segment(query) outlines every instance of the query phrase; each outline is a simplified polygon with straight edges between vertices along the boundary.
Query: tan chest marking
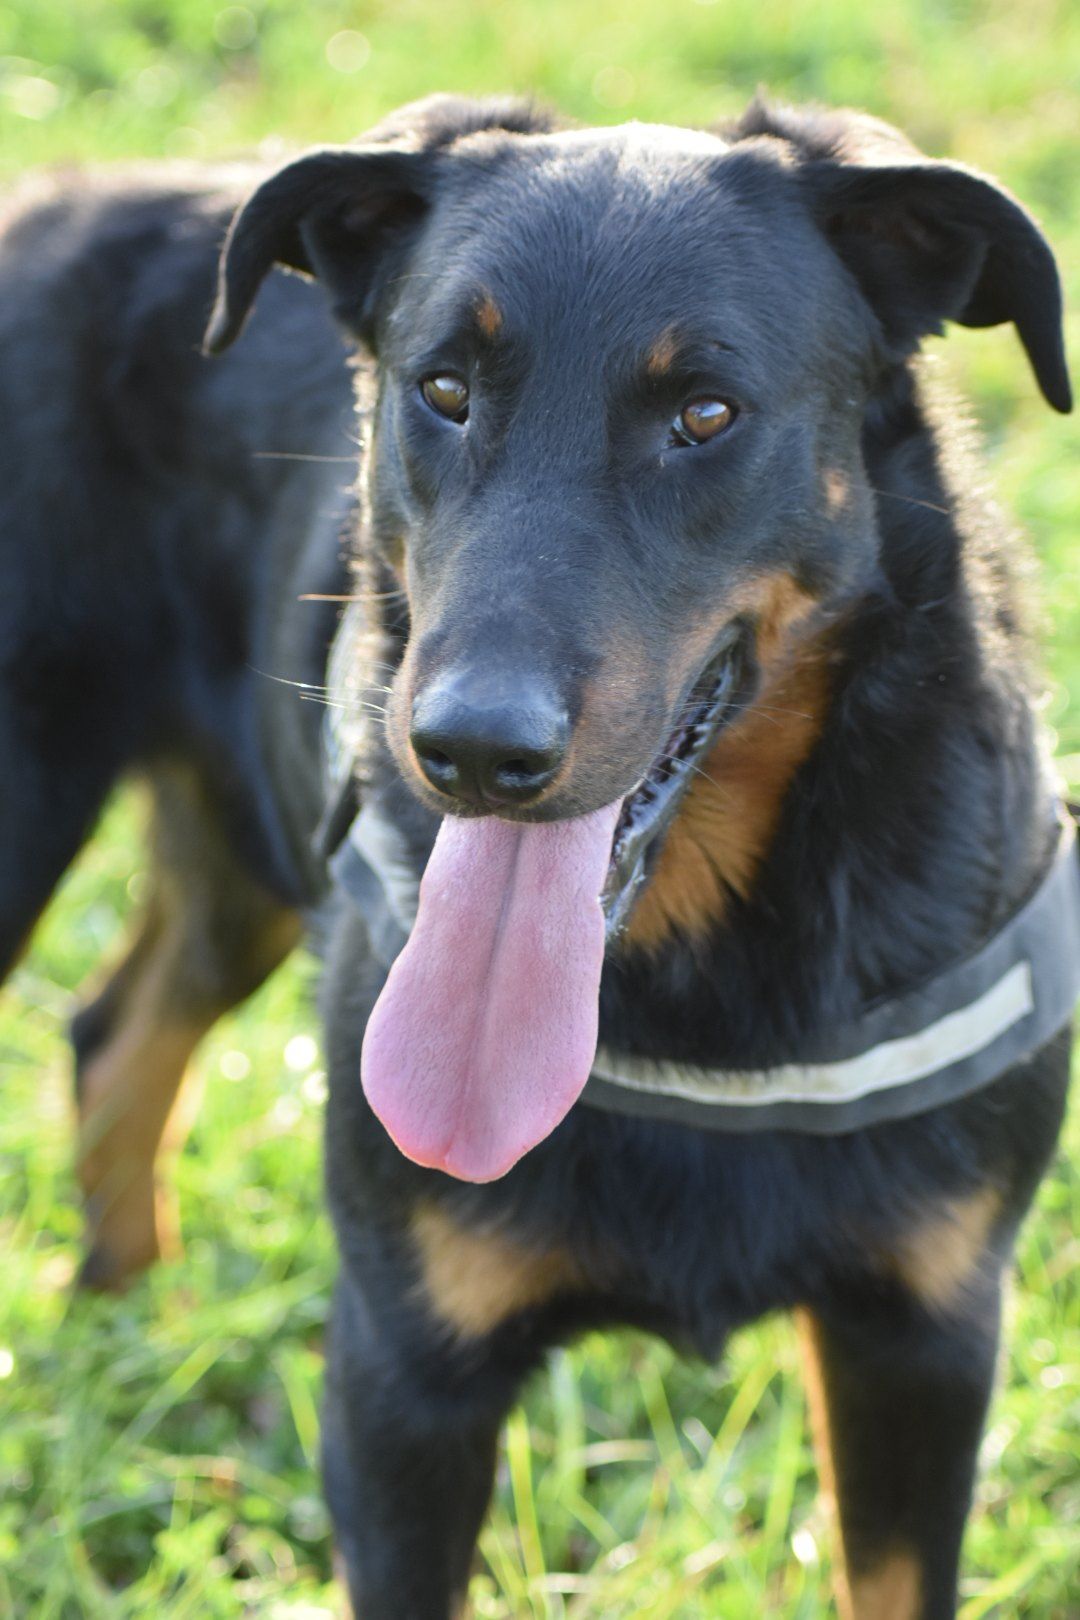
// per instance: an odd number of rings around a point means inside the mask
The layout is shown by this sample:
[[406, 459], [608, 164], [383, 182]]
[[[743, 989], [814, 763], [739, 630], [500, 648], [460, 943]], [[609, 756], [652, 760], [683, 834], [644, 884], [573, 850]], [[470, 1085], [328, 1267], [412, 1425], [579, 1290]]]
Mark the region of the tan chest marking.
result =
[[997, 1189], [988, 1186], [965, 1198], [951, 1200], [908, 1233], [896, 1244], [891, 1263], [903, 1283], [927, 1308], [938, 1312], [953, 1313], [964, 1310], [979, 1279], [993, 1227], [1001, 1209], [1001, 1198]]
[[583, 1286], [581, 1272], [571, 1256], [557, 1249], [539, 1251], [523, 1247], [503, 1234], [464, 1227], [435, 1205], [421, 1205], [412, 1219], [412, 1234], [419, 1259], [424, 1297], [434, 1315], [461, 1337], [482, 1337], [516, 1314]]

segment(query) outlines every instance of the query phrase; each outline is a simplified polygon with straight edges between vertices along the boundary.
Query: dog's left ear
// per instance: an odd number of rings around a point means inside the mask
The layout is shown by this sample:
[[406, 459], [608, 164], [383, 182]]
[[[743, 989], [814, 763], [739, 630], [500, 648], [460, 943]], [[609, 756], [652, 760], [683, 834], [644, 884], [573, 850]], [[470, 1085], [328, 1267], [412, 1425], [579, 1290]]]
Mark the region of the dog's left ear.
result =
[[1014, 322], [1044, 397], [1059, 412], [1071, 410], [1071, 394], [1063, 343], [1061, 289], [1054, 257], [1037, 224], [1018, 201], [992, 181], [962, 165], [929, 160], [890, 126], [853, 114], [795, 114], [767, 109], [759, 103], [743, 122], [746, 132], [779, 133], [801, 149], [800, 175], [821, 228], [859, 282], [891, 343], [904, 353], [950, 320], [975, 328]]

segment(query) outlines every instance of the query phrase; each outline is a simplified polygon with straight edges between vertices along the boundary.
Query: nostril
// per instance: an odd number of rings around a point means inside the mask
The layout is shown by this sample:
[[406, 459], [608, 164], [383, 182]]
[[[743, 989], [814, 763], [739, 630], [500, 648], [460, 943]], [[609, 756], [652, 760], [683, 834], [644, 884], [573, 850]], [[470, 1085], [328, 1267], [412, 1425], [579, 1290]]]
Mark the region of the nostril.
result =
[[472, 700], [459, 681], [438, 684], [419, 694], [414, 704], [410, 740], [416, 765], [431, 786], [443, 794], [486, 808], [528, 804], [550, 786], [563, 762], [570, 732], [567, 716], [550, 703], [540, 701], [483, 703]]
[[493, 761], [489, 771], [490, 786], [497, 794], [525, 796], [536, 793], [549, 784], [555, 775], [561, 760], [561, 751], [552, 750]]
[[453, 793], [457, 791], [460, 781], [459, 767], [449, 755], [440, 749], [428, 745], [420, 738], [412, 737], [413, 748], [417, 761], [423, 774], [431, 785], [442, 793]]
[[419, 757], [427, 764], [438, 770], [453, 769], [453, 763], [448, 755], [436, 749], [419, 746], [416, 750]]

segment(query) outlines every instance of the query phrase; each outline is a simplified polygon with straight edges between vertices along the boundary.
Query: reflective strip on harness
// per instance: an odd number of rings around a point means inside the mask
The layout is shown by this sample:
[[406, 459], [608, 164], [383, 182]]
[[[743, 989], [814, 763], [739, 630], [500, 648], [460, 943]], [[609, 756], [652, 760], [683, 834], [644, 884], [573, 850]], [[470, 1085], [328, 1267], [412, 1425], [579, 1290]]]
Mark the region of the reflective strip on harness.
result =
[[[1022, 961], [977, 1000], [912, 1035], [886, 1041], [856, 1057], [829, 1064], [783, 1065], [764, 1071], [712, 1071], [665, 1064], [664, 1094], [699, 1103], [722, 1103], [734, 1107], [803, 1102], [822, 1105], [859, 1100], [875, 1092], [913, 1082], [966, 1059], [983, 1050], [1034, 1009], [1030, 965]], [[596, 1075], [634, 1090], [652, 1090], [656, 1086], [648, 1063], [626, 1057], [616, 1060], [598, 1050]]]
[[[601, 1047], [580, 1102], [611, 1111], [733, 1132], [773, 1129], [832, 1135], [923, 1112], [976, 1091], [1037, 1050], [1068, 1023], [1080, 992], [1080, 874], [1075, 829], [1070, 818], [1063, 826], [1054, 859], [1036, 891], [987, 944], [972, 955], [905, 994], [869, 1007], [861, 1016], [785, 1064], [759, 1070], [731, 1070], [648, 1058]], [[330, 863], [333, 876], [365, 916], [373, 950], [388, 967], [406, 941], [416, 913], [418, 876], [412, 856], [396, 827], [369, 802], [353, 822], [347, 838]]]

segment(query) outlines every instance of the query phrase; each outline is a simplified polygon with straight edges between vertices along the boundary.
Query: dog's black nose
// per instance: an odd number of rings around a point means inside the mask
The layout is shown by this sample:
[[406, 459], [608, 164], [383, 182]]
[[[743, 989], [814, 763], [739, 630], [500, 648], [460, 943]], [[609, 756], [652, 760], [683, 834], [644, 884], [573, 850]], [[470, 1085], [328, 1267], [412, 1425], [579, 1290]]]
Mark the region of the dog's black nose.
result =
[[540, 687], [519, 687], [509, 694], [493, 693], [487, 683], [477, 690], [468, 680], [450, 679], [426, 688], [414, 702], [410, 739], [418, 764], [428, 782], [441, 793], [484, 808], [525, 804], [534, 799], [554, 780], [565, 757], [571, 727], [564, 709]]

